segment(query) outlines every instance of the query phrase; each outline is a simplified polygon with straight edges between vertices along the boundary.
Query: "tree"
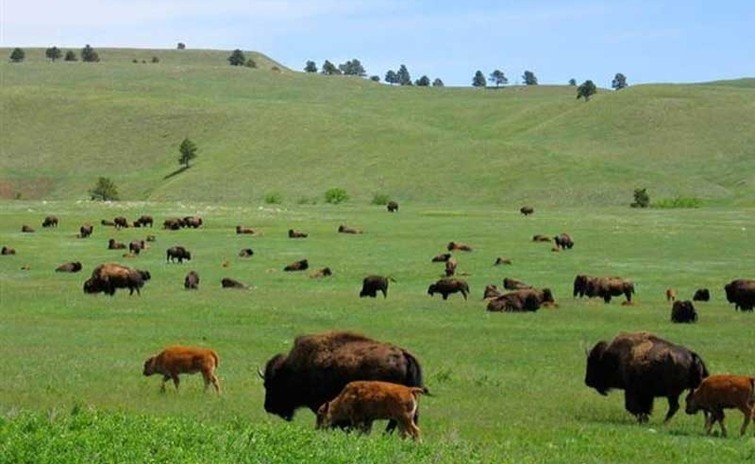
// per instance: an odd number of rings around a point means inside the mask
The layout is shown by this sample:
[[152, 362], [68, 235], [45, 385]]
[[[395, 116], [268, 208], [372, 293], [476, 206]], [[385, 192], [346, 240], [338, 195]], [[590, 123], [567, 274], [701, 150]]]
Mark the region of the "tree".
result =
[[630, 204], [631, 207], [636, 208], [645, 208], [649, 206], [650, 202], [649, 194], [647, 193], [647, 189], [643, 188], [644, 189], [635, 189], [633, 194], [634, 198], [634, 202]]
[[407, 85], [411, 87], [412, 83], [411, 77], [405, 65], [402, 64], [396, 74], [398, 80], [398, 84], [403, 86]]
[[502, 71], [496, 69], [490, 74], [489, 81], [493, 83], [498, 87], [502, 85], [506, 85], [508, 82], [508, 80], [505, 75]]
[[485, 77], [481, 71], [477, 70], [473, 78], [472, 82], [472, 86], [477, 87], [486, 87], [486, 81]]
[[92, 200], [109, 201], [118, 200], [118, 196], [117, 187], [111, 179], [106, 177], [100, 177], [94, 187], [88, 191]]
[[239, 49], [235, 49], [232, 53], [227, 59], [232, 66], [243, 66], [246, 62], [246, 58], [243, 52]]
[[444, 83], [443, 82], [440, 78], [437, 78], [433, 81], [432, 86], [435, 87], [444, 87]]
[[626, 77], [621, 73], [617, 73], [614, 78], [612, 82], [612, 88], [616, 90], [619, 90], [624, 88], [628, 86], [627, 82], [626, 81]]
[[244, 66], [248, 67], [249, 68], [256, 68], [257, 66], [256, 62], [251, 58], [248, 58], [244, 64]]
[[429, 86], [430, 84], [430, 80], [428, 76], [424, 75], [422, 76], [414, 83], [418, 86]]
[[17, 47], [15, 48], [14, 48], [10, 55], [10, 60], [14, 63], [18, 63], [24, 61], [25, 57], [25, 53], [23, 49]]
[[178, 50], [184, 50], [186, 47], [185, 43], [181, 42], [178, 42], [177, 47]]
[[304, 69], [305, 72], [310, 73], [317, 73], [318, 69], [316, 63], [310, 60], [306, 62]]
[[60, 59], [62, 55], [62, 52], [58, 47], [54, 46], [53, 47], [47, 48], [45, 52], [46, 57], [52, 61], [54, 62], [58, 59]]
[[88, 44], [81, 50], [81, 58], [83, 62], [99, 62], [100, 60], [97, 52]]
[[321, 70], [321, 74], [326, 75], [336, 75], [340, 74], [341, 71], [332, 63], [328, 60], [325, 60], [325, 61], [322, 66]]
[[577, 86], [576, 79], [572, 78], [570, 80], [569, 78], [568, 85], [571, 86]]
[[66, 52], [64, 59], [64, 61], [70, 62], [77, 61], [77, 57], [75, 52], [71, 50], [70, 50]]
[[592, 80], [587, 80], [579, 86], [577, 90], [577, 99], [584, 98], [586, 103], [589, 99], [593, 95], [597, 93], [597, 89]]
[[354, 59], [340, 65], [339, 66], [339, 70], [345, 75], [351, 75], [363, 77], [366, 75], [366, 71], [358, 59]]
[[392, 85], [398, 83], [398, 76], [396, 72], [392, 70], [388, 70], [386, 74], [384, 80], [386, 82]]
[[538, 81], [536, 75], [535, 77], [534, 73], [528, 70], [525, 70], [522, 77], [524, 84], [529, 86], [530, 85], [538, 85]]
[[374, 82], [380, 82], [380, 77], [377, 75], [372, 75], [371, 77], [370, 75], [370, 80]]
[[180, 156], [178, 160], [179, 163], [184, 165], [188, 169], [189, 167], [189, 163], [192, 159], [196, 158], [198, 149], [195, 143], [186, 137], [181, 143], [179, 147]]

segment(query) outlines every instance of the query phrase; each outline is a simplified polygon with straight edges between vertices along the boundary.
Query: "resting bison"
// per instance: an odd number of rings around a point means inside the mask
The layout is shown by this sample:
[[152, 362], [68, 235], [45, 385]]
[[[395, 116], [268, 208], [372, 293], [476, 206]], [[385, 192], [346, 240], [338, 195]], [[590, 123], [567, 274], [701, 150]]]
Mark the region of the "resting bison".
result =
[[117, 288], [128, 288], [131, 296], [136, 289], [137, 294], [140, 294], [140, 288], [143, 287], [145, 281], [150, 280], [151, 276], [149, 272], [132, 268], [114, 263], [108, 263], [97, 266], [92, 273], [91, 278], [86, 281], [83, 288], [84, 292], [90, 294], [103, 292], [108, 295], [113, 296]]
[[[268, 413], [275, 414], [288, 421], [292, 419], [297, 408], [307, 407], [315, 414], [320, 406], [336, 397], [349, 382], [356, 380], [380, 380], [413, 387], [424, 387], [420, 363], [410, 352], [394, 345], [374, 340], [363, 335], [350, 332], [329, 332], [320, 334], [300, 336], [295, 339], [293, 347], [287, 355], [277, 354], [267, 362], [264, 373], [258, 372], [264, 381], [265, 393], [264, 408]], [[388, 430], [395, 428], [395, 424], [389, 423]], [[350, 424], [340, 423], [332, 425], [342, 426]], [[419, 414], [415, 412], [415, 423]]]
[[184, 259], [191, 261], [191, 253], [187, 249], [182, 246], [174, 246], [166, 249], [166, 262], [175, 262], [176, 260], [180, 263], [182, 263]]
[[65, 263], [59, 266], [55, 270], [55, 272], [61, 272], [74, 273], [78, 272], [82, 270], [82, 264], [77, 261], [75, 262], [71, 262]]
[[316, 271], [311, 274], [310, 275], [311, 278], [320, 278], [330, 276], [332, 275], [332, 271], [329, 267], [325, 267]]
[[499, 257], [495, 260], [494, 264], [495, 266], [502, 265], [510, 265], [512, 264], [512, 260], [508, 258]]
[[55, 216], [46, 216], [42, 224], [43, 229], [44, 228], [53, 227], [57, 227], [59, 222], [58, 218]]
[[399, 204], [395, 201], [389, 201], [386, 206], [388, 212], [397, 212], [399, 209]]
[[300, 271], [305, 270], [309, 268], [308, 259], [303, 259], [291, 263], [285, 266], [283, 270], [287, 272]]
[[755, 280], [747, 279], [738, 279], [732, 281], [724, 286], [728, 303], [729, 302], [735, 304], [735, 309], [740, 309], [744, 311], [752, 311], [755, 306]]
[[337, 230], [339, 233], [350, 234], [361, 234], [364, 232], [360, 229], [353, 228], [345, 225], [340, 225]]
[[111, 220], [105, 219], [103, 219], [99, 222], [104, 226], [115, 226], [115, 223]]
[[202, 218], [198, 216], [187, 216], [182, 219], [181, 223], [183, 227], [192, 228], [196, 229], [202, 226], [203, 222]]
[[555, 303], [551, 290], [547, 288], [541, 290], [539, 289], [527, 288], [529, 289], [522, 289], [507, 293], [489, 301], [486, 310], [493, 312], [533, 312], [538, 310], [541, 306], [550, 305], [554, 305]]
[[144, 364], [143, 375], [148, 376], [155, 374], [161, 374], [163, 378], [160, 391], [164, 392], [167, 381], [172, 379], [177, 391], [179, 386], [179, 374], [193, 374], [201, 371], [204, 381], [205, 392], [211, 383], [219, 395], [220, 387], [218, 379], [214, 372], [219, 363], [219, 357], [214, 350], [207, 348], [179, 346], [172, 346], [165, 349], [158, 354], [147, 359]]
[[21, 232], [24, 233], [34, 233], [35, 231], [31, 226], [27, 225], [22, 225]]
[[179, 218], [168, 218], [170, 219], [166, 219], [163, 223], [163, 228], [169, 230], [179, 230], [182, 226], [182, 220]]
[[537, 234], [532, 237], [532, 241], [537, 242], [551, 242], [551, 239], [548, 237], [544, 235], [540, 234]]
[[184, 282], [184, 288], [187, 290], [194, 290], [198, 289], [200, 279], [198, 273], [192, 270], [186, 274]]
[[154, 220], [152, 216], [146, 215], [142, 215], [133, 223], [137, 227], [147, 227], [145, 226], [153, 227]]
[[709, 301], [710, 299], [710, 293], [708, 289], [706, 288], [701, 288], [696, 290], [693, 296], [693, 301]]
[[302, 231], [292, 229], [288, 229], [288, 237], [291, 238], [307, 238], [308, 234]]
[[128, 228], [129, 226], [128, 221], [125, 217], [119, 216], [120, 217], [116, 217], [113, 219], [113, 223], [116, 228], [117, 229], [124, 228]]
[[129, 247], [129, 251], [134, 254], [138, 255], [142, 249], [145, 249], [145, 241], [143, 240], [134, 240], [130, 242]]
[[472, 247], [466, 244], [452, 241], [448, 243], [447, 248], [448, 251], [456, 251], [454, 250], [470, 252], [473, 250]]
[[634, 291], [634, 286], [633, 281], [619, 277], [594, 277], [583, 275], [576, 275], [573, 286], [573, 296], [599, 297], [604, 299], [605, 303], [609, 303], [613, 296], [625, 295], [627, 302], [631, 302], [631, 298]]
[[93, 225], [87, 224], [85, 224], [80, 227], [79, 238], [86, 238], [90, 236], [93, 232]]
[[451, 253], [443, 253], [438, 255], [437, 255], [431, 259], [431, 262], [446, 262], [452, 257]]
[[16, 250], [13, 248], [8, 247], [3, 245], [2, 250], [0, 250], [0, 255], [14, 255], [16, 254]]
[[574, 243], [570, 236], [565, 233], [561, 233], [553, 238], [554, 242], [555, 242], [556, 248], [565, 249], [570, 249], [574, 247]]
[[253, 229], [239, 225], [237, 225], [235, 229], [236, 230], [236, 234], [244, 234], [253, 235], [256, 233]]
[[527, 216], [534, 213], [534, 208], [533, 208], [529, 206], [524, 206], [520, 208], [520, 213], [525, 216]]
[[503, 280], [503, 288], [510, 290], [529, 289], [533, 287], [519, 280], [511, 278], [505, 277]]
[[697, 321], [698, 315], [691, 301], [684, 301], [678, 300], [673, 302], [671, 313], [671, 321], [675, 323], [693, 323]]
[[230, 278], [224, 278], [221, 280], [221, 284], [222, 288], [239, 289], [248, 289], [248, 286], [234, 279]]
[[119, 242], [112, 238], [110, 238], [108, 242], [108, 249], [125, 249], [127, 248], [125, 244], [121, 242]]
[[254, 255], [254, 251], [250, 248], [245, 248], [240, 250], [238, 256], [244, 258], [250, 257]]
[[363, 279], [362, 289], [359, 294], [359, 297], [370, 297], [375, 298], [378, 291], [382, 292], [386, 299], [387, 295], [389, 280], [395, 282], [395, 280], [391, 277], [386, 277], [378, 275], [369, 275]]
[[470, 290], [467, 282], [461, 279], [453, 278], [442, 278], [429, 286], [427, 292], [430, 296], [434, 296], [435, 293], [441, 293], [443, 300], [447, 300], [449, 294], [460, 292], [466, 300]]
[[623, 389], [625, 393], [625, 409], [636, 417], [640, 423], [647, 422], [652, 410], [654, 397], [667, 397], [669, 408], [664, 421], [669, 421], [679, 408], [679, 397], [685, 389], [695, 389], [709, 374], [707, 368], [698, 354], [682, 346], [671, 343], [647, 332], [637, 333], [619, 333], [611, 342], [599, 341], [587, 355], [585, 384], [603, 395], [607, 395], [612, 388]]
[[494, 298], [501, 296], [500, 292], [494, 284], [490, 284], [486, 286], [484, 290], [483, 299], [487, 299]]

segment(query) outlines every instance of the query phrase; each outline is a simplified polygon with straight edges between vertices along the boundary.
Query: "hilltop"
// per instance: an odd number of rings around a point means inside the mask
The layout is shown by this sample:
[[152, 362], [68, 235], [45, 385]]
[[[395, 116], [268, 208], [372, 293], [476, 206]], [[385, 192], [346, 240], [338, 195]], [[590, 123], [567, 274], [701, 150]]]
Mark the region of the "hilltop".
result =
[[[226, 60], [231, 51], [190, 50], [97, 49], [101, 63], [50, 63], [44, 59], [44, 49], [26, 49], [25, 63], [0, 62], [0, 128], [0, 198], [84, 199], [99, 175], [112, 178], [124, 200], [177, 200], [260, 203], [267, 194], [278, 193], [285, 203], [320, 200], [326, 188], [343, 186], [355, 201], [368, 202], [375, 193], [384, 193], [401, 201], [489, 204], [628, 205], [633, 188], [647, 187], [653, 198], [698, 197], [708, 203], [755, 205], [755, 79], [682, 85], [637, 85], [615, 92], [603, 89], [587, 103], [575, 99], [576, 89], [566, 86], [509, 87], [498, 89], [393, 87], [353, 77], [316, 75], [290, 70], [260, 53], [244, 52], [257, 63], [257, 68], [231, 67]], [[199, 146], [198, 157], [189, 170], [178, 172], [178, 144], [187, 136]]]

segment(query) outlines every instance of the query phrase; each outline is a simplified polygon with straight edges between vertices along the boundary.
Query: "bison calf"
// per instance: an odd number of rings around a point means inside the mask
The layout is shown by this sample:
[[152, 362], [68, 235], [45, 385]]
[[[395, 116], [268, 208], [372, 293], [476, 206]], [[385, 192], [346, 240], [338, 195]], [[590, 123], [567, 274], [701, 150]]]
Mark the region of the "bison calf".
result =
[[144, 364], [143, 375], [148, 376], [155, 374], [163, 374], [163, 380], [160, 391], [164, 392], [167, 381], [172, 379], [177, 391], [179, 386], [179, 374], [193, 374], [201, 371], [204, 380], [204, 386], [205, 392], [211, 383], [217, 393], [221, 393], [218, 379], [214, 372], [219, 363], [219, 358], [216, 352], [209, 348], [178, 346], [172, 346], [165, 349], [158, 354], [147, 359]]
[[676, 290], [672, 288], [667, 288], [665, 294], [666, 294], [666, 298], [668, 302], [672, 302], [676, 301], [677, 297], [677, 292]]
[[320, 278], [327, 277], [332, 275], [332, 271], [329, 267], [325, 267], [323, 268], [318, 270], [310, 274], [310, 278]]
[[371, 431], [373, 421], [385, 419], [395, 421], [398, 425], [402, 437], [410, 436], [416, 441], [421, 441], [421, 433], [416, 423], [416, 415], [418, 407], [418, 396], [428, 391], [422, 387], [409, 387], [399, 384], [381, 381], [352, 381], [346, 385], [337, 397], [323, 404], [317, 411], [317, 428], [327, 428], [339, 423], [349, 422], [363, 433], [367, 433]]
[[714, 423], [719, 422], [723, 437], [727, 434], [724, 422], [724, 409], [731, 408], [739, 409], [744, 415], [744, 421], [739, 432], [743, 436], [755, 411], [755, 378], [747, 376], [729, 375], [713, 375], [704, 379], [698, 387], [687, 395], [685, 413], [693, 414], [702, 409], [705, 414], [705, 432], [710, 434]]
[[289, 264], [285, 266], [283, 270], [287, 272], [302, 271], [308, 269], [309, 265], [307, 259], [302, 259]]

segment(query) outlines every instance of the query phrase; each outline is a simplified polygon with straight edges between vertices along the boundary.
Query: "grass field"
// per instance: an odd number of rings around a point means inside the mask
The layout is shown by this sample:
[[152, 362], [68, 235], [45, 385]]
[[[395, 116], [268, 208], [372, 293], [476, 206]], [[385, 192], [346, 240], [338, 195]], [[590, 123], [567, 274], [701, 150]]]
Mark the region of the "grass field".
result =
[[[460, 462], [743, 462], [753, 459], [753, 430], [744, 438], [705, 437], [702, 416], [679, 414], [664, 427], [665, 401], [657, 401], [651, 423], [639, 426], [624, 409], [621, 391], [604, 398], [583, 384], [586, 348], [621, 331], [648, 330], [698, 351], [712, 372], [754, 374], [751, 359], [753, 314], [737, 312], [725, 301], [722, 286], [733, 278], [752, 278], [754, 217], [748, 209], [729, 207], [636, 210], [626, 207], [537, 208], [534, 216], [522, 217], [516, 208], [403, 202], [397, 215], [366, 202], [341, 205], [229, 205], [184, 202], [116, 203], [9, 201], [0, 204], [0, 244], [16, 248], [16, 256], [0, 256], [0, 413], [0, 462], [305, 462]], [[436, 396], [421, 399], [424, 444], [416, 445], [376, 433], [369, 438], [313, 431], [314, 415], [301, 409], [291, 425], [263, 411], [264, 388], [255, 371], [276, 353], [288, 351], [296, 335], [335, 329], [352, 329], [407, 348], [422, 361], [426, 383]], [[143, 360], [173, 342], [212, 346], [220, 353], [221, 397], [203, 393], [198, 376], [184, 378], [179, 392], [159, 393], [159, 378], [141, 376]], [[559, 307], [526, 314], [487, 313], [481, 297], [485, 284], [499, 283], [505, 275], [553, 290]], [[152, 272], [140, 296], [119, 292], [113, 297], [84, 295], [81, 286], [95, 265], [108, 261], [122, 262]], [[441, 276], [442, 268], [429, 262], [451, 239], [469, 243], [476, 251], [458, 255], [460, 272], [465, 274], [473, 293], [467, 302], [455, 294], [446, 301], [426, 295], [427, 286]], [[636, 306], [571, 299], [571, 283], [576, 273], [625, 276], [636, 281]], [[99, 219], [123, 215], [133, 219], [146, 212], [160, 223], [166, 217], [200, 214], [206, 223], [198, 230], [129, 229], [117, 231], [99, 226]], [[671, 325], [663, 290], [675, 287], [687, 299], [698, 286], [711, 288], [712, 302], [696, 304], [701, 319], [695, 325]], [[387, 299], [358, 299], [361, 279], [370, 272], [394, 276]], [[105, 247], [110, 236], [126, 243], [154, 233], [158, 240], [138, 258], [127, 259]], [[572, 250], [553, 254], [549, 245], [530, 242], [532, 234], [553, 234], [568, 231], [577, 243]], [[284, 264], [306, 257], [313, 268], [328, 266], [335, 272], [331, 279], [313, 280], [304, 273], [282, 273]], [[192, 251], [193, 261], [181, 265], [165, 263], [165, 248], [180, 243]], [[181, 282], [190, 268], [201, 274], [200, 291], [186, 293]], [[252, 285], [249, 291], [221, 290], [219, 280], [227, 275]], [[52, 269], [70, 260], [80, 260], [85, 268], [80, 274], [57, 274]], [[237, 236], [233, 230], [237, 223], [263, 230], [260, 237]], [[75, 239], [80, 223], [97, 223], [91, 239]], [[341, 223], [365, 229], [364, 235], [347, 236], [334, 232]], [[57, 230], [39, 227], [46, 214], [57, 214], [62, 220]], [[289, 240], [285, 234], [290, 227], [310, 232], [306, 240]], [[733, 411], [726, 420], [734, 436], [742, 416]], [[511, 257], [512, 266], [492, 266], [497, 256]], [[245, 246], [256, 252], [250, 260], [235, 256]], [[31, 224], [38, 232], [22, 235], [21, 224]]]

